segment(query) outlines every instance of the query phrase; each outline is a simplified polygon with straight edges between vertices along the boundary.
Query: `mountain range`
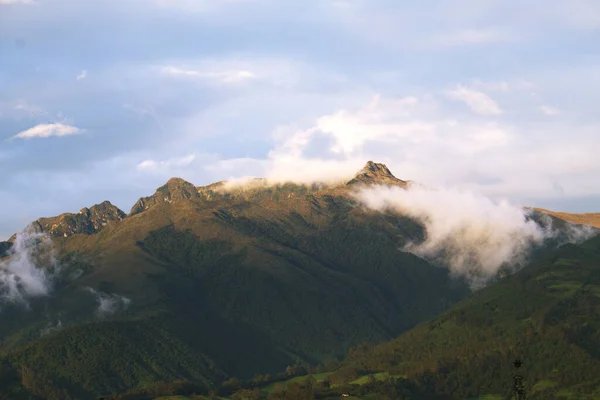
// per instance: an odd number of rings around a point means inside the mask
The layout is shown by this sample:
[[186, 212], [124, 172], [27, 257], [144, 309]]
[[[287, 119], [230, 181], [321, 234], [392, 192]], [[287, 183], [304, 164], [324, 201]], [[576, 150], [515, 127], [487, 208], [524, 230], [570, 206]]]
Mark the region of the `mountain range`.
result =
[[[36, 220], [22, 233], [0, 243], [0, 271], [19, 284], [10, 288], [4, 278], [0, 333], [1, 381], [11, 388], [11, 398], [33, 395], [43, 398], [90, 398], [182, 379], [209, 390], [229, 378], [283, 371], [287, 366], [325, 364], [343, 359], [341, 369], [353, 369], [356, 374], [387, 371], [414, 379], [428, 379], [440, 388], [440, 393], [474, 394], [474, 384], [464, 384], [462, 389], [439, 383], [443, 371], [456, 369], [456, 380], [474, 372], [479, 364], [463, 367], [459, 360], [467, 345], [487, 346], [487, 336], [505, 357], [514, 354], [504, 348], [511, 345], [493, 336], [496, 315], [511, 326], [509, 335], [517, 335], [520, 329], [539, 331], [546, 326], [515, 319], [516, 305], [527, 305], [534, 293], [554, 290], [552, 285], [563, 285], [564, 266], [586, 264], [565, 282], [573, 288], [582, 276], [593, 275], [595, 242], [563, 246], [575, 224], [594, 223], [593, 217], [533, 210], [527, 218], [557, 233], [529, 251], [531, 265], [508, 278], [499, 273], [490, 287], [473, 295], [468, 280], [435, 261], [403, 250], [407, 245], [426, 241], [428, 233], [422, 221], [397, 212], [372, 210], [360, 204], [354, 194], [361, 189], [380, 185], [410, 191], [411, 182], [397, 179], [384, 164], [369, 162], [352, 180], [338, 184], [272, 184], [259, 178], [242, 184], [223, 182], [197, 187], [181, 178], [172, 178], [152, 195], [138, 200], [127, 215], [107, 201], [73, 213]], [[552, 294], [532, 302], [522, 319], [551, 312], [543, 307], [562, 297]], [[47, 267], [34, 286], [19, 274], [27, 268], [41, 263]], [[547, 265], [555, 266], [556, 260], [565, 260], [547, 279], [523, 278], [531, 268], [544, 271]], [[464, 325], [444, 325], [443, 321], [467, 318], [469, 336], [462, 338]], [[486, 296], [496, 299], [506, 295], [512, 300], [505, 306], [490, 306]], [[571, 378], [561, 376], [553, 381], [557, 384], [574, 384]], [[365, 343], [367, 350], [348, 354], [349, 350]], [[510, 291], [516, 287], [526, 292], [526, 298]], [[541, 366], [537, 378], [548, 372]]]

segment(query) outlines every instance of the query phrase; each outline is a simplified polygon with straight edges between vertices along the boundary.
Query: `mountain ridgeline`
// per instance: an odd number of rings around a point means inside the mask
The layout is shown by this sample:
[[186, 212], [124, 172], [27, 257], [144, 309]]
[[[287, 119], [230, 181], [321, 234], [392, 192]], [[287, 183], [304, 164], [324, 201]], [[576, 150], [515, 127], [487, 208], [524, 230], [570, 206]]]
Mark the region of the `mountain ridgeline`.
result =
[[[357, 374], [381, 370], [417, 379], [430, 369], [436, 352], [426, 353], [439, 344], [448, 368], [463, 354], [451, 346], [467, 344], [456, 327], [447, 327], [448, 337], [432, 344], [416, 338], [411, 329], [433, 319], [458, 303], [478, 302], [482, 295], [461, 302], [471, 294], [467, 281], [442, 267], [401, 249], [407, 244], [423, 242], [428, 234], [420, 222], [393, 212], [376, 212], [360, 206], [353, 195], [355, 189], [372, 185], [386, 185], [410, 190], [410, 182], [397, 179], [385, 165], [369, 162], [353, 179], [338, 185], [299, 185], [291, 183], [272, 185], [260, 178], [239, 186], [224, 182], [199, 187], [174, 177], [150, 196], [139, 199], [127, 215], [109, 202], [82, 209], [79, 213], [39, 219], [29, 226], [29, 232], [45, 234], [53, 238], [53, 254], [61, 267], [43, 277], [51, 293], [3, 303], [0, 312], [0, 353], [6, 370], [0, 369], [0, 381], [10, 382], [11, 398], [31, 395], [49, 399], [90, 398], [151, 386], [161, 381], [185, 380], [207, 391], [229, 377], [249, 378], [255, 375], [283, 371], [287, 366], [324, 364], [345, 358], [349, 349], [367, 343], [369, 351], [355, 352], [341, 365]], [[565, 232], [573, 225], [539, 211], [531, 217]], [[2, 263], [12, 262], [17, 236], [0, 244]], [[532, 259], [547, 263], [546, 252], [560, 242], [549, 242], [531, 253]], [[400, 348], [404, 358], [386, 358], [377, 352]], [[501, 288], [520, 279], [524, 272], [492, 286]], [[516, 327], [509, 315], [515, 311], [511, 303], [504, 318]], [[496, 323], [476, 314], [482, 325]], [[472, 393], [474, 386], [465, 385], [462, 393]], [[431, 375], [431, 382], [438, 382], [440, 375]], [[400, 336], [389, 344], [372, 347]], [[468, 340], [480, 340], [475, 332]]]

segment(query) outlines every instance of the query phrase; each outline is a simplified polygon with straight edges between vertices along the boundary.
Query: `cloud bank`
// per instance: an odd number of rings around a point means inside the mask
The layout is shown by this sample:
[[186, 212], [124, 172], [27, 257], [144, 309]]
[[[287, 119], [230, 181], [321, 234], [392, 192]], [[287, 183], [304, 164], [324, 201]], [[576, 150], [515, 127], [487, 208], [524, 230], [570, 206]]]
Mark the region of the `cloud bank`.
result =
[[[426, 230], [426, 240], [421, 243], [409, 243], [402, 249], [448, 267], [452, 273], [468, 278], [474, 288], [481, 287], [503, 267], [517, 267], [523, 264], [532, 248], [543, 244], [546, 239], [555, 237], [557, 233], [552, 228], [550, 219], [542, 226], [530, 219], [530, 210], [502, 201], [496, 202], [480, 194], [454, 189], [435, 189], [414, 185], [408, 189], [381, 187], [362, 189], [356, 193], [356, 198], [368, 208], [380, 211], [392, 211], [411, 217], [423, 224]], [[571, 226], [567, 230], [568, 241], [582, 241], [593, 235], [594, 229]]]

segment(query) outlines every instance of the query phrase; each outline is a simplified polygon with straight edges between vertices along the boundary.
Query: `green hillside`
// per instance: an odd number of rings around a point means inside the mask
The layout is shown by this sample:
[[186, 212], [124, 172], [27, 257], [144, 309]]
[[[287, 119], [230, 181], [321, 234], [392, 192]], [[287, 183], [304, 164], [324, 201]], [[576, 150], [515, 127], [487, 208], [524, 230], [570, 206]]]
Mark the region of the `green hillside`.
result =
[[517, 357], [522, 358], [525, 364], [522, 372], [530, 399], [571, 398], [575, 399], [600, 398], [600, 274], [600, 235], [580, 245], [567, 244], [552, 252], [515, 274], [461, 302], [442, 314], [391, 341], [372, 348], [360, 348], [353, 351], [333, 377], [339, 377], [381, 372], [405, 376], [431, 393], [451, 395], [455, 399], [475, 398], [486, 394], [507, 395], [512, 383], [511, 375], [514, 371], [510, 363]]
[[[3, 336], [0, 348], [17, 370], [28, 369], [39, 381], [53, 380], [53, 386], [86, 398], [180, 378], [207, 386], [227, 376], [250, 377], [258, 373], [278, 372], [295, 363], [316, 364], [343, 357], [349, 348], [365, 342], [378, 343], [392, 338], [456, 303], [470, 293], [464, 283], [449, 276], [447, 269], [436, 267], [413, 255], [397, 250], [406, 241], [423, 240], [423, 227], [408, 218], [371, 212], [356, 207], [345, 188], [323, 189], [286, 185], [265, 194], [258, 190], [239, 197], [191, 197], [173, 187], [179, 181], [169, 181], [174, 193], [183, 193], [182, 198], [156, 203], [94, 233], [53, 238], [63, 266], [50, 297], [29, 300], [27, 313], [18, 303], [5, 308], [3, 316], [10, 317], [0, 331]], [[100, 293], [106, 301], [128, 300], [110, 313], [99, 314]]]

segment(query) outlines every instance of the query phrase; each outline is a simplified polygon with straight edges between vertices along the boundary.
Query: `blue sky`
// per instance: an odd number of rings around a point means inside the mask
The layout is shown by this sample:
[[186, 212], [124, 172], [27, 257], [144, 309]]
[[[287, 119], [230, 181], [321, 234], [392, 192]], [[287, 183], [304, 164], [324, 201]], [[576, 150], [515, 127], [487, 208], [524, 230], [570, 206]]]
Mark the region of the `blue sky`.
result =
[[494, 198], [507, 198], [516, 203], [576, 212], [600, 211], [600, 119], [600, 3], [595, 0], [455, 0], [451, 1], [327, 0], [294, 2], [283, 0], [0, 0], [0, 168], [3, 184], [0, 188], [0, 238], [6, 238], [36, 218], [75, 211], [107, 199], [127, 212], [138, 197], [148, 195], [173, 175], [200, 185], [223, 179], [256, 176], [304, 181], [349, 175], [369, 160], [385, 162], [397, 177], [480, 192]]

